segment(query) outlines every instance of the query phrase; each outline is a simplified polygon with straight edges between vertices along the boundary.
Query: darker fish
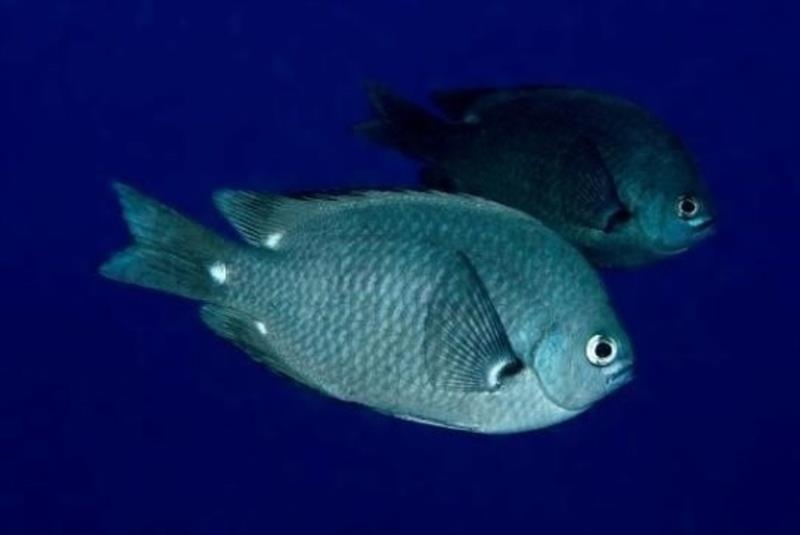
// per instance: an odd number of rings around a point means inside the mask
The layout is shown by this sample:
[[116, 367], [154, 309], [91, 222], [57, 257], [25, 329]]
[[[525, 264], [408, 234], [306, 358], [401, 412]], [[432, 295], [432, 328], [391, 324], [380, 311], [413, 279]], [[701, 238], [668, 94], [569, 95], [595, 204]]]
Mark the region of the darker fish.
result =
[[442, 119], [376, 85], [369, 88], [375, 119], [357, 126], [358, 133], [384, 146], [391, 147], [424, 163], [422, 178], [426, 187], [477, 195], [517, 208], [538, 218], [574, 244], [598, 265], [633, 266], [685, 251], [710, 233], [715, 214], [692, 160], [678, 138], [646, 110], [622, 99], [580, 89], [552, 87], [527, 87], [508, 89], [472, 89], [433, 93], [433, 100], [446, 117]]

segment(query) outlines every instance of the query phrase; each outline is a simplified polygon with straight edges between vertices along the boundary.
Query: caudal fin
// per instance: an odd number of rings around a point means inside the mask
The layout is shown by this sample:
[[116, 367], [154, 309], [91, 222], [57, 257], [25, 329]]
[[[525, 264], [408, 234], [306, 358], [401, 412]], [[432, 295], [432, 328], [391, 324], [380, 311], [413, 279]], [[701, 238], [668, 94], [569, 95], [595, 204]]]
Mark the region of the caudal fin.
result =
[[356, 125], [355, 129], [356, 133], [381, 145], [395, 149], [409, 156], [422, 161], [433, 162], [440, 156], [446, 145], [447, 138], [452, 132], [453, 125], [449, 124], [416, 105], [395, 95], [383, 86], [376, 84], [367, 84], [367, 91], [375, 119]]
[[117, 192], [124, 216], [134, 241], [132, 246], [112, 256], [100, 269], [101, 274], [110, 279], [203, 301], [217, 301], [221, 296], [227, 274], [226, 259], [232, 248], [225, 240], [191, 221], [175, 211], [123, 184], [115, 183], [114, 188]]

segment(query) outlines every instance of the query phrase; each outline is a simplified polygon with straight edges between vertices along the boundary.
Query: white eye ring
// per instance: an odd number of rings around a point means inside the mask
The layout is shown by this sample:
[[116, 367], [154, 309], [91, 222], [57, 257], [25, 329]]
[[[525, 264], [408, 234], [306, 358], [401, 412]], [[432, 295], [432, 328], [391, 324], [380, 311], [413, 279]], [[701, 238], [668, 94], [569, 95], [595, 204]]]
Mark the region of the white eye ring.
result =
[[679, 197], [676, 205], [678, 216], [683, 219], [690, 219], [696, 216], [701, 211], [701, 203], [697, 198], [691, 195], [685, 195], [680, 197]]
[[618, 352], [618, 342], [612, 338], [600, 334], [596, 334], [590, 338], [586, 346], [586, 356], [590, 363], [596, 366], [606, 366], [610, 364], [616, 359]]

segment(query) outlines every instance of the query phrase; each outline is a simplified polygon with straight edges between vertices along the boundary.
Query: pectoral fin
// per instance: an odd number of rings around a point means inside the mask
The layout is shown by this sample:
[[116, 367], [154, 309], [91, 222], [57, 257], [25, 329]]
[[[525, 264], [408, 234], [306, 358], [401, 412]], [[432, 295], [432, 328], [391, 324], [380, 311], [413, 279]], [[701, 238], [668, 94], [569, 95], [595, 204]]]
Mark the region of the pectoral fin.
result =
[[560, 164], [562, 168], [565, 182], [562, 190], [565, 196], [564, 208], [571, 218], [588, 227], [603, 231], [609, 231], [629, 215], [619, 197], [617, 187], [613, 176], [608, 169], [600, 152], [592, 141], [587, 138], [579, 138], [562, 154]]
[[501, 386], [502, 380], [508, 373], [519, 369], [519, 361], [514, 355], [504, 327], [479, 275], [467, 257], [459, 253], [453, 266], [444, 273], [438, 283], [428, 307], [425, 328], [425, 358], [430, 379], [437, 386], [451, 390], [471, 392], [490, 392]]

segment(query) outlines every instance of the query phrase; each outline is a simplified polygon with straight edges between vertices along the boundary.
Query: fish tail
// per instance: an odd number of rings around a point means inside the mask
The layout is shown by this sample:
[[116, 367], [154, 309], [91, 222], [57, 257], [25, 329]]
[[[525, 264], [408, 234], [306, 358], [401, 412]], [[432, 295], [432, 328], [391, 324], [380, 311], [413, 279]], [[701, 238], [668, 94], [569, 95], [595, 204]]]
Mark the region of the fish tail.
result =
[[140, 286], [201, 301], [214, 302], [220, 300], [227, 274], [226, 257], [230, 257], [233, 246], [220, 237], [196, 224], [169, 207], [143, 195], [127, 185], [115, 183], [114, 187], [122, 207], [124, 217], [134, 241], [130, 247], [113, 255], [99, 270], [103, 276], [116, 281]]
[[371, 83], [366, 86], [372, 109], [376, 117], [372, 120], [358, 124], [354, 128], [356, 133], [382, 146], [393, 148], [415, 159], [427, 162], [434, 162], [444, 150], [448, 137], [454, 126], [436, 117], [422, 108], [392, 93], [381, 85]]

